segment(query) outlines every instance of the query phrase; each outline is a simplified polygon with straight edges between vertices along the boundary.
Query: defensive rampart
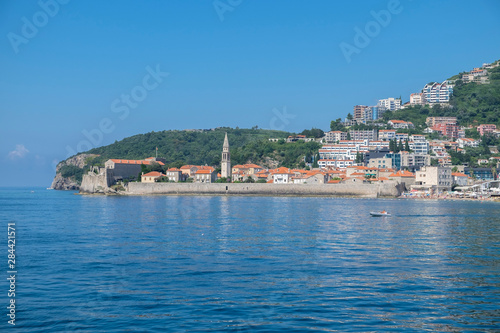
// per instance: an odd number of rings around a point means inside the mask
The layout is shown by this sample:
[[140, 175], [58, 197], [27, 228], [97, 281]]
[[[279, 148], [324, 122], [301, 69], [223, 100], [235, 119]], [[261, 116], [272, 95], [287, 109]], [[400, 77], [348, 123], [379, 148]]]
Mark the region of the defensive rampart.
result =
[[261, 195], [280, 196], [284, 195], [295, 196], [338, 196], [377, 197], [398, 197], [401, 193], [401, 187], [395, 182], [386, 182], [379, 184], [371, 184], [367, 183], [357, 184], [323, 184], [319, 185], [305, 184], [272, 184], [250, 183], [214, 183], [210, 184], [198, 183], [140, 183], [132, 182], [127, 185], [125, 194], [134, 195]]

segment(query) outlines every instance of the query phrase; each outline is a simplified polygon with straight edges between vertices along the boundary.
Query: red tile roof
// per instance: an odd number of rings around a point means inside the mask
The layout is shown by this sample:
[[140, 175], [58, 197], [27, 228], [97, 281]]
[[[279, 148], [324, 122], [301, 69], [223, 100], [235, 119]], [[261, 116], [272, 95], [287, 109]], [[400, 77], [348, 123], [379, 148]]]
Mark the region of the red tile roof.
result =
[[414, 174], [408, 171], [404, 170], [400, 170], [396, 172], [389, 175], [389, 177], [413, 177], [414, 179], [415, 175]]
[[[115, 159], [110, 159], [116, 164], [142, 164], [149, 165], [152, 163], [154, 163], [155, 161], [137, 160], [116, 159]], [[157, 163], [162, 166], [164, 165], [164, 163], [160, 161], [156, 161], [156, 164]]]
[[153, 171], [142, 175], [141, 177], [158, 177], [165, 176], [165, 175], [161, 173], [156, 171]]

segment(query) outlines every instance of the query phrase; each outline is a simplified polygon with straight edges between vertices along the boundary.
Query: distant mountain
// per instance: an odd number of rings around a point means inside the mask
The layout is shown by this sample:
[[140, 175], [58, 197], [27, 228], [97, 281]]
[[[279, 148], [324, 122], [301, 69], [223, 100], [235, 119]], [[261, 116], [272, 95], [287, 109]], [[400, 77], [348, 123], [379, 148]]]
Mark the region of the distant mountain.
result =
[[294, 167], [303, 166], [304, 157], [308, 162], [318, 151], [320, 144], [312, 142], [285, 143], [283, 139], [278, 142], [269, 142], [270, 138], [284, 139], [295, 133], [274, 130], [218, 128], [211, 130], [193, 130], [152, 132], [144, 134], [135, 135], [109, 145], [93, 149], [77, 155], [59, 163], [53, 187], [57, 189], [73, 189], [78, 188], [83, 174], [90, 165], [104, 166], [105, 161], [111, 158], [126, 159], [143, 159], [156, 155], [156, 148], [158, 148], [158, 157], [166, 159], [166, 167], [179, 167], [186, 164], [205, 165], [220, 167], [222, 147], [225, 133], [228, 132], [232, 165], [241, 164], [250, 162], [273, 168], [279, 166]]

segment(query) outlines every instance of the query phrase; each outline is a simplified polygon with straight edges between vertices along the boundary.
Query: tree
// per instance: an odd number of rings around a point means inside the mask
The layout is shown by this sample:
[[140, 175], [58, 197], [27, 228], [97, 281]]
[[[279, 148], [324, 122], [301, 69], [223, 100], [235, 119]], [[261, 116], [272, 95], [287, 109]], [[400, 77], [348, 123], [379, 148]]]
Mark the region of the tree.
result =
[[319, 166], [318, 162], [319, 158], [319, 154], [316, 154], [313, 162], [312, 165], [313, 168], [318, 168]]
[[337, 118], [336, 120], [332, 120], [330, 124], [330, 130], [333, 131], [346, 131], [345, 127], [342, 123], [342, 122], [341, 118]]
[[410, 152], [410, 149], [408, 140], [405, 141], [405, 146], [404, 150], [408, 152]]
[[362, 155], [360, 152], [357, 152], [356, 155], [356, 163], [359, 164], [363, 163], [364, 159], [363, 153]]
[[352, 120], [353, 118], [352, 114], [350, 113], [348, 113], [347, 118], [348, 120]]
[[398, 152], [403, 151], [404, 148], [403, 145], [401, 138], [399, 141], [398, 148]]
[[304, 130], [299, 134], [304, 135], [307, 137], [320, 138], [322, 138], [324, 135], [324, 131], [320, 130], [322, 129], [313, 128], [310, 130]]

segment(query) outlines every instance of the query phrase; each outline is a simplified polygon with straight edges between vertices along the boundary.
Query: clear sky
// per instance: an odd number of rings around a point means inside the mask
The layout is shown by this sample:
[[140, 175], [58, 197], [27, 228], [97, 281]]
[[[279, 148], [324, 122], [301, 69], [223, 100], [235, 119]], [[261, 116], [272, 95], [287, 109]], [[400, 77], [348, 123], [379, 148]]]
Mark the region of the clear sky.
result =
[[211, 128], [218, 126], [276, 128], [297, 132], [313, 127], [327, 130], [332, 119], [346, 116], [356, 104], [374, 105], [378, 99], [402, 96], [403, 102], [430, 81], [442, 81], [455, 74], [500, 58], [500, 1], [419, 1], [415, 0], [351, 1], [238, 0], [194, 1], [177, 0], [153, 1], [86, 1], [70, 0], [13, 1], [5, 0], [0, 3], [0, 186], [26, 185], [49, 186], [55, 173], [55, 164], [77, 150], [105, 145], [135, 134], [172, 129]]

